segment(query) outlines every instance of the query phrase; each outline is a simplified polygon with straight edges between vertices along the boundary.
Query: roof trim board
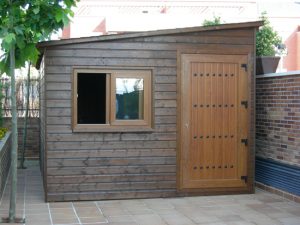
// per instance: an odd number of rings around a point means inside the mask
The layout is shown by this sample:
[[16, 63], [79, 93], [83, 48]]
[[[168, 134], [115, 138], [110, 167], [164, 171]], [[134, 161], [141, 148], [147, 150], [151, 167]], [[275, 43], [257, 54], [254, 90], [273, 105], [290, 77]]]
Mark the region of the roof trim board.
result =
[[214, 26], [205, 26], [207, 27], [202, 26], [194, 27], [180, 28], [172, 29], [158, 30], [141, 32], [127, 33], [122, 34], [106, 35], [87, 37], [75, 38], [59, 40], [41, 42], [37, 44], [37, 47], [41, 49], [46, 47], [62, 45], [74, 44], [91, 42], [108, 41], [140, 37], [147, 37], [152, 36], [167, 35], [196, 32], [207, 31], [219, 30], [234, 29], [254, 27], [258, 27], [263, 25], [263, 21], [253, 21], [255, 22], [237, 23], [225, 24]]

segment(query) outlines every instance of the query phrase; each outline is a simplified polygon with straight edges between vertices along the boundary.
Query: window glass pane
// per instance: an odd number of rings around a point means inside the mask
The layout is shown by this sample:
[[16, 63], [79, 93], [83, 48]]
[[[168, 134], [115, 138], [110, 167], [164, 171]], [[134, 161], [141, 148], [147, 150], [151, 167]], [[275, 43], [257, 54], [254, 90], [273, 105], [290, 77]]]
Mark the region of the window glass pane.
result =
[[86, 73], [78, 73], [77, 88], [78, 88], [77, 93], [78, 94], [77, 99], [77, 111], [78, 119], [77, 124], [106, 124], [106, 74]]
[[119, 120], [134, 120], [143, 119], [144, 115], [143, 117], [144, 111], [143, 113], [144, 105], [144, 79], [140, 78], [116, 78], [116, 119]]

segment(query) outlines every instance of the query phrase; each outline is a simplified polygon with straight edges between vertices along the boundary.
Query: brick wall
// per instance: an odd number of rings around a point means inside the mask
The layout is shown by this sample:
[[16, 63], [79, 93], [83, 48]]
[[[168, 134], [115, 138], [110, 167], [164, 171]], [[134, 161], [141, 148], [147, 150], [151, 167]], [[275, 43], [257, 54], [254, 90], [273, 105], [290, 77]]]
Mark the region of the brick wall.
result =
[[[25, 158], [28, 159], [39, 159], [39, 150], [40, 146], [39, 135], [39, 118], [29, 118], [28, 121], [27, 136], [26, 147]], [[23, 136], [24, 118], [19, 118], [18, 121], [18, 132], [19, 136], [18, 141], [18, 147], [20, 153], [20, 149], [21, 151], [23, 140]], [[11, 126], [11, 118], [4, 118], [4, 126], [10, 128]]]
[[300, 166], [300, 71], [292, 73], [272, 76], [267, 76], [257, 77], [256, 82], [257, 82], [256, 97], [257, 104], [256, 107], [256, 156], [274, 159], [281, 162], [298, 166]]

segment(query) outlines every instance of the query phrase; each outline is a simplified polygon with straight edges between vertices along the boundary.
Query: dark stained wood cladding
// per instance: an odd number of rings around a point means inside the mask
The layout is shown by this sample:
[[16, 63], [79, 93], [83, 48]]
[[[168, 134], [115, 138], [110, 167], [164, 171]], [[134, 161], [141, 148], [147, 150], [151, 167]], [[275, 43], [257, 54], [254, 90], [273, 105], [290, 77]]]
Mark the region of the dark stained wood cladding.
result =
[[[40, 78], [40, 100], [39, 98], [40, 106], [39, 104], [40, 110], [40, 139], [40, 162], [41, 170], [43, 177], [43, 181], [45, 189], [46, 191], [47, 189], [47, 163], [46, 165], [47, 158], [46, 153], [47, 155], [46, 146], [46, 120], [47, 116], [46, 109], [46, 97], [47, 99], [46, 93], [45, 68], [44, 57], [41, 62], [41, 65], [39, 70]], [[47, 198], [47, 193], [45, 193], [45, 197]]]
[[[126, 198], [165, 197], [178, 195], [176, 187], [177, 102], [177, 51], [185, 49], [198, 49], [204, 53], [233, 54], [247, 53], [254, 57], [254, 27], [244, 29], [207, 31], [174, 35], [167, 35], [87, 43], [81, 43], [47, 47], [45, 57], [46, 84], [42, 83], [42, 89], [47, 102], [41, 102], [41, 112], [44, 117], [41, 123], [46, 122], [46, 127], [41, 131], [47, 135], [41, 139], [46, 141], [47, 160], [46, 189], [47, 201], [88, 200]], [[150, 133], [73, 133], [71, 127], [71, 99], [72, 93], [71, 84], [73, 67], [94, 68], [101, 67], [114, 68], [149, 68], [153, 70], [153, 99], [154, 131]]]

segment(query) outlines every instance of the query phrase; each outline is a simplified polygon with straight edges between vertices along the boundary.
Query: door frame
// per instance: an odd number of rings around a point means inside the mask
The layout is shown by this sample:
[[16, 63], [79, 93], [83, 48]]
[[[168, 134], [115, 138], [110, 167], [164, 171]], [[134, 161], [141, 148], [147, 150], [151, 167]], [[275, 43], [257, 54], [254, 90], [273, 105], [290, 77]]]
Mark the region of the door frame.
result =
[[[220, 54], [220, 50], [212, 49], [200, 49], [196, 48], [190, 49], [181, 49], [177, 50], [177, 120], [177, 131], [178, 135], [177, 142], [177, 153], [176, 174], [177, 192], [186, 194], [193, 193], [203, 194], [234, 193], [254, 193], [254, 171], [255, 149], [255, 80], [254, 73], [255, 63], [253, 60], [255, 53], [253, 48], [249, 47], [248, 49], [241, 49], [237, 52], [236, 49], [223, 49]], [[248, 178], [246, 187], [212, 188], [203, 188], [199, 189], [195, 188], [183, 188], [181, 184], [183, 180], [182, 171], [182, 151], [183, 137], [182, 126], [184, 126], [183, 121], [182, 113], [184, 109], [182, 100], [183, 96], [182, 89], [182, 81], [183, 77], [182, 70], [182, 54], [206, 54], [247, 56], [247, 81], [249, 88], [247, 92], [248, 98], [248, 109], [247, 113], [248, 119], [247, 129], [248, 139], [247, 166], [247, 172]]]

